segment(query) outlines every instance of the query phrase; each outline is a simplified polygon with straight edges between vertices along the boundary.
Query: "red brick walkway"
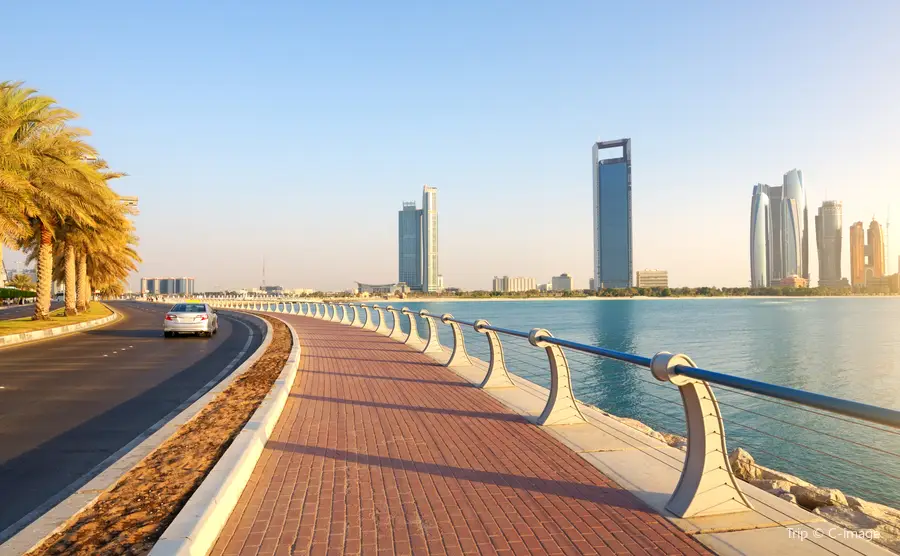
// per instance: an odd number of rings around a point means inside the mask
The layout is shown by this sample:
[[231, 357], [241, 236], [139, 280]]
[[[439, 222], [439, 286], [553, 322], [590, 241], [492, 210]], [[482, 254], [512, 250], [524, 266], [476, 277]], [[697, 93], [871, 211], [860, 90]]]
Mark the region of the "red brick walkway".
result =
[[293, 392], [248, 485], [213, 550], [212, 554], [528, 554], [704, 554], [703, 547], [668, 523], [560, 443], [430, 359], [380, 335], [347, 326], [296, 316], [286, 318], [295, 326], [301, 340], [302, 359]]

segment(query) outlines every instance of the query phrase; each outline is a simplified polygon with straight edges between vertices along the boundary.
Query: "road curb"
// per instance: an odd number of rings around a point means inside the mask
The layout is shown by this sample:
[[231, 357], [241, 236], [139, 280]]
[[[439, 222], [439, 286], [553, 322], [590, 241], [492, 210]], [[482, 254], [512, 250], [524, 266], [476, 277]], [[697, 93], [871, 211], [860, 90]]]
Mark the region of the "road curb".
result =
[[237, 503], [285, 406], [299, 367], [300, 351], [299, 338], [293, 326], [277, 316], [268, 314], [284, 323], [290, 329], [293, 344], [288, 359], [270, 391], [226, 451], [177, 515], [150, 552], [150, 556], [169, 556], [206, 555], [214, 544]]
[[148, 429], [153, 432], [70, 495], [6, 541], [0, 544], [0, 556], [19, 556], [33, 550], [50, 537], [70, 524], [83, 511], [93, 504], [101, 495], [115, 487], [125, 474], [142, 461], [178, 431], [180, 427], [191, 420], [217, 395], [228, 387], [236, 379], [260, 359], [272, 342], [273, 332], [271, 325], [264, 319], [260, 319], [266, 326], [265, 336], [259, 347], [244, 362], [187, 407], [172, 417], [166, 416]]
[[103, 306], [110, 310], [111, 314], [107, 316], [74, 324], [29, 332], [0, 336], [0, 348], [14, 345], [18, 345], [56, 337], [65, 336], [77, 332], [98, 327], [112, 322], [119, 319], [121, 315], [104, 303]]

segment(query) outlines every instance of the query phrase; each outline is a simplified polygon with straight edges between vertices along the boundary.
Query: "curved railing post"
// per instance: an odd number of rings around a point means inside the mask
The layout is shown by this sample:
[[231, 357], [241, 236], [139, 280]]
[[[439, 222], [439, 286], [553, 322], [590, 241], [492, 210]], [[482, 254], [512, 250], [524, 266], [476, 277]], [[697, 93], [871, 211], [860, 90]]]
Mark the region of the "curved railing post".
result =
[[684, 407], [687, 429], [687, 453], [682, 473], [675, 490], [665, 508], [681, 518], [739, 512], [752, 509], [752, 505], [738, 486], [728, 459], [723, 422], [718, 404], [709, 383], [680, 375], [675, 372], [676, 365], [697, 367], [687, 355], [661, 352], [652, 357], [651, 372], [657, 380], [670, 382], [678, 387]]
[[390, 332], [388, 335], [390, 338], [401, 342], [405, 340], [404, 334], [402, 331], [400, 323], [400, 316], [399, 311], [392, 306], [388, 305], [385, 309], [392, 314], [392, 327]]
[[354, 327], [362, 328], [363, 324], [360, 317], [360, 313], [358, 304], [351, 304], [353, 315], [351, 322], [351, 326]]
[[480, 319], [472, 323], [475, 331], [486, 335], [488, 340], [490, 351], [490, 359], [489, 368], [479, 388], [502, 387], [508, 387], [515, 386], [510, 377], [506, 366], [501, 342], [496, 332], [483, 328], [491, 325], [488, 321]]
[[426, 344], [422, 350], [422, 353], [438, 353], [443, 351], [443, 347], [440, 343], [437, 327], [436, 318], [432, 318], [430, 314], [426, 309], [422, 309], [419, 313], [420, 316], [424, 318], [428, 326], [429, 335]]
[[375, 326], [372, 320], [372, 314], [371, 309], [368, 305], [362, 304], [361, 305], [365, 313], [366, 319], [362, 329], [367, 330], [375, 330]]
[[445, 366], [449, 367], [466, 366], [473, 365], [468, 356], [465, 346], [465, 342], [461, 327], [458, 323], [453, 321], [453, 315], [448, 313], [441, 316], [441, 321], [446, 324], [450, 325], [453, 333], [453, 347], [451, 355]]
[[385, 321], [384, 309], [376, 304], [372, 306], [378, 317], [378, 323], [374, 331], [380, 334], [387, 335], [388, 333], [387, 327]]
[[342, 309], [340, 323], [346, 325], [350, 325], [351, 321], [348, 314], [349, 306], [348, 304], [341, 304], [341, 311]]
[[320, 307], [320, 303], [317, 302], [313, 304], [314, 309], [313, 318], [320, 319], [322, 318]]
[[301, 302], [299, 303], [298, 304], [298, 310], [300, 315], [304, 316], [308, 316], [309, 312], [308, 310], [309, 308], [309, 304], [307, 303]]
[[338, 310], [339, 304], [337, 303], [331, 303], [332, 310], [332, 314], [330, 320], [332, 322], [340, 322], [340, 318], [338, 314]]
[[545, 349], [549, 360], [551, 375], [551, 385], [549, 397], [543, 410], [536, 423], [540, 425], [561, 425], [582, 423], [586, 421], [577, 404], [573, 391], [569, 366], [561, 347], [541, 340], [540, 337], [553, 337], [548, 330], [535, 328], [529, 334], [529, 341], [533, 346]]
[[410, 311], [407, 307], [403, 307], [400, 313], [406, 314], [409, 321], [409, 331], [404, 343], [408, 345], [413, 344], [421, 343], [421, 339], [418, 334], [417, 330], [416, 313]]

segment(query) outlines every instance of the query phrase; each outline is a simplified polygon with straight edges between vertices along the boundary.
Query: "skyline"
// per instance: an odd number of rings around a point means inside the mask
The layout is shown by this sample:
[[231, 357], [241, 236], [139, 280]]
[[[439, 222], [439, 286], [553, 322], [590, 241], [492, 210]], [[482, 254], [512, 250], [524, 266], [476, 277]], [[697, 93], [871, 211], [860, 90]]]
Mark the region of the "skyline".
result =
[[[52, 22], [37, 30], [13, 27], [1, 39], [10, 51], [26, 40], [35, 47], [3, 63], [4, 78], [23, 80], [76, 111], [113, 168], [129, 173], [116, 184], [121, 193], [141, 197], [141, 214], [135, 217], [144, 262], [128, 283], [136, 291], [140, 276], [195, 275], [198, 289], [258, 286], [265, 257], [268, 282], [290, 288], [345, 290], [355, 280], [385, 284], [397, 278], [396, 224], [390, 216], [410, 188], [426, 182], [441, 188], [441, 271], [446, 286], [486, 290], [494, 274], [550, 277], [566, 269], [584, 289], [592, 272], [591, 174], [586, 162], [586, 147], [598, 139], [629, 136], [633, 142], [633, 269], [666, 268], [672, 286], [748, 286], [747, 190], [754, 184], [794, 167], [803, 169], [809, 208], [828, 200], [842, 200], [844, 222], [886, 220], [887, 207], [900, 205], [900, 168], [891, 162], [899, 146], [900, 112], [893, 61], [900, 55], [892, 30], [900, 23], [900, 6], [868, 4], [850, 10], [803, 1], [786, 6], [767, 1], [744, 7], [706, 3], [601, 6], [585, 2], [560, 7], [530, 3], [381, 9], [363, 5], [348, 15], [333, 7], [283, 5], [267, 11], [227, 4], [211, 14], [200, 6], [180, 6], [164, 3], [148, 7], [101, 3], [92, 12], [63, 4]], [[184, 238], [168, 224], [179, 204], [205, 206], [212, 215], [208, 237]], [[109, 31], [80, 37], [82, 50], [66, 49], [72, 29], [99, 25]], [[9, 17], [22, 20], [40, 17], [36, 6], [11, 5]], [[900, 241], [896, 228], [889, 239], [888, 272], [895, 272]], [[596, 36], [616, 46], [615, 54], [596, 62]], [[90, 53], [92, 70], [108, 79], [80, 79], [84, 52]], [[772, 21], [803, 21], [788, 36]], [[809, 248], [812, 281], [818, 281], [817, 252]], [[349, 138], [374, 137], [363, 147], [347, 149]], [[245, 135], [235, 121], [263, 130]], [[716, 254], [715, 260], [697, 259], [696, 250]], [[6, 266], [14, 266], [24, 256], [10, 253]], [[849, 256], [844, 256], [841, 274], [849, 278]], [[335, 226], [336, 217], [355, 224]], [[850, 253], [846, 233], [841, 251]], [[753, 41], [732, 40], [752, 33]]]

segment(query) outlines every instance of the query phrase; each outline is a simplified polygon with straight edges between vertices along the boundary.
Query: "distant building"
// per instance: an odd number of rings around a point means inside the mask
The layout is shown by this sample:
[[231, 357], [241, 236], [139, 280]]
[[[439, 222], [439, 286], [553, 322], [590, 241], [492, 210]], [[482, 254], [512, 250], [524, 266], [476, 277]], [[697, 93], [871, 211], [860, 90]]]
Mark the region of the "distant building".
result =
[[801, 276], [796, 275], [793, 275], [782, 278], [778, 283], [779, 286], [787, 287], [791, 287], [802, 288], [808, 287], [809, 281]]
[[883, 231], [881, 226], [874, 218], [870, 223], [867, 233], [864, 233], [863, 222], [856, 222], [851, 226], [850, 231], [851, 277], [852, 286], [867, 286], [870, 280], [885, 277], [885, 247]]
[[815, 217], [816, 241], [819, 265], [819, 277], [818, 282], [819, 286], [832, 287], [841, 287], [842, 216], [842, 203], [838, 201], [824, 201]]
[[495, 276], [493, 280], [493, 291], [498, 292], [523, 292], [537, 289], [536, 280], [530, 277], [513, 277], [505, 276], [501, 278]]
[[803, 184], [801, 171], [794, 169], [783, 175], [783, 186], [755, 185], [751, 199], [750, 243], [751, 287], [758, 288], [779, 283], [784, 276], [797, 275], [809, 279], [808, 259], [808, 213], [806, 203], [806, 192]]
[[572, 291], [572, 277], [566, 273], [564, 273], [559, 276], [555, 276], [551, 278], [551, 287], [553, 291]]
[[[631, 139], [623, 139], [594, 143], [592, 150], [593, 184], [594, 266], [595, 287], [600, 288], [630, 288], [632, 284], [632, 224]], [[604, 159], [600, 159], [600, 150], [621, 148], [621, 156]]]
[[637, 287], [642, 288], [668, 288], [668, 272], [665, 270], [649, 270], [637, 271]]
[[438, 275], [438, 284], [437, 291], [443, 291], [445, 288], [444, 283], [444, 279], [442, 275]]
[[589, 278], [589, 289], [592, 291], [596, 291], [594, 278]]
[[141, 278], [141, 295], [193, 295], [195, 291], [194, 286], [194, 278], [188, 277], [180, 278]]
[[851, 284], [854, 286], [863, 286], [865, 283], [866, 250], [865, 245], [865, 236], [862, 222], [857, 222], [850, 226], [849, 242], [850, 240]]
[[279, 296], [284, 294], [284, 289], [280, 286], [262, 286], [261, 288], [264, 293], [268, 295], [277, 295]]
[[402, 283], [384, 284], [369, 284], [357, 282], [359, 294], [379, 294], [383, 295], [386, 294], [405, 293], [408, 289], [406, 284]]
[[439, 283], [440, 278], [438, 262], [437, 188], [425, 185], [423, 189], [423, 198], [422, 209], [417, 209], [415, 202], [404, 202], [399, 215], [398, 245], [399, 249], [398, 270], [398, 281], [407, 284], [411, 289], [432, 292], [439, 291], [441, 287]]
[[867, 236], [868, 242], [866, 250], [867, 259], [867, 271], [866, 276], [870, 275], [868, 269], [871, 268], [871, 275], [875, 278], [880, 278], [885, 276], [885, 246], [883, 230], [880, 224], [873, 218], [869, 226]]
[[552, 284], [549, 284], [545, 283], [543, 284], [539, 284], [537, 288], [539, 292], [544, 292], [553, 291], [553, 289]]

